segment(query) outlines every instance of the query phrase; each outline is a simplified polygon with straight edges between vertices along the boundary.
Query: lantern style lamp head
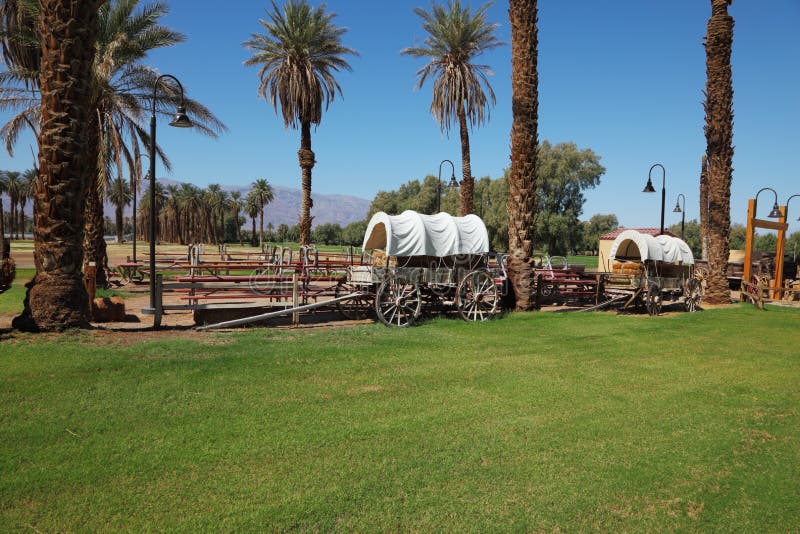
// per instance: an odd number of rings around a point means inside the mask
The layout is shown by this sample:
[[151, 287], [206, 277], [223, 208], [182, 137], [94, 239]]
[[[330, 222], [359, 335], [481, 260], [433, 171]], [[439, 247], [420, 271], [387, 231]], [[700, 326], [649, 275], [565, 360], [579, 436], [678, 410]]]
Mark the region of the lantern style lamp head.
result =
[[655, 193], [656, 191], [653, 186], [651, 178], [648, 178], [647, 184], [643, 190], [644, 193]]
[[674, 209], [673, 210], [674, 213], [682, 213], [682, 210], [680, 206], [679, 201], [676, 201], [676, 205]]
[[777, 203], [775, 203], [771, 211], [768, 215], [769, 218], [780, 218], [782, 214]]
[[769, 218], [780, 218], [782, 215], [778, 205], [778, 201], [777, 192], [773, 189], [768, 187], [764, 187], [758, 191], [755, 197], [755, 209], [754, 214], [757, 214], [757, 201], [759, 194], [765, 190], [768, 190], [772, 192], [774, 196], [774, 202], [773, 207], [771, 211], [767, 216]]
[[195, 126], [187, 115], [185, 105], [182, 104], [178, 106], [177, 111], [173, 119], [169, 124], [169, 126], [181, 128], [190, 128]]

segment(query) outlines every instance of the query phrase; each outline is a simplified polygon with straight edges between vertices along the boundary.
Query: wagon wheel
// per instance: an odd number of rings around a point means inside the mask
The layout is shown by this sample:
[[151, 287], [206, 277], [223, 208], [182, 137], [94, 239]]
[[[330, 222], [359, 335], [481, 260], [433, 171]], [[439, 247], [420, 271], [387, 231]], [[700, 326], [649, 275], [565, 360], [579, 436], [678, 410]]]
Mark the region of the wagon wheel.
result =
[[493, 278], [485, 271], [472, 271], [463, 277], [458, 286], [456, 303], [460, 316], [466, 321], [483, 321], [491, 319], [498, 313], [500, 298], [498, 290]]
[[685, 290], [685, 307], [688, 312], [694, 312], [698, 310], [703, 296], [702, 282], [696, 278], [691, 278], [687, 280]]
[[647, 294], [645, 300], [645, 304], [647, 311], [650, 316], [656, 316], [660, 313], [662, 302], [661, 288], [657, 284], [651, 283], [648, 287]]
[[375, 298], [375, 311], [380, 321], [387, 326], [408, 327], [420, 316], [422, 300], [420, 289], [418, 285], [401, 277], [393, 277], [386, 280], [380, 285]]
[[342, 282], [335, 287], [335, 297], [337, 298], [361, 291], [362, 295], [346, 301], [340, 301], [336, 303], [337, 309], [342, 316], [350, 320], [361, 320], [371, 317], [373, 313], [374, 296], [368, 286], [354, 284], [347, 282]]

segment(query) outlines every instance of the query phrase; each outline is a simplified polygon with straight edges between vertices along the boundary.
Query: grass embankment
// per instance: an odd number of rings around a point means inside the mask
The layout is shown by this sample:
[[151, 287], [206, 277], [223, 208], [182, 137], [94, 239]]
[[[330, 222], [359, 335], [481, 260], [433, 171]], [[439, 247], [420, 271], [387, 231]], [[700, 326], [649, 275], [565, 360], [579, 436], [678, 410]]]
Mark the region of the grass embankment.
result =
[[125, 530], [240, 531], [286, 530], [427, 531], [435, 530], [786, 531], [800, 525], [800, 363], [797, 349], [800, 313], [788, 310], [759, 311], [744, 307], [654, 318], [605, 314], [518, 314], [483, 325], [440, 319], [406, 331], [376, 325], [312, 332], [261, 329], [178, 338], [143, 339], [141, 334], [74, 333], [64, 336], [17, 336], [0, 341], [0, 530], [65, 531]]

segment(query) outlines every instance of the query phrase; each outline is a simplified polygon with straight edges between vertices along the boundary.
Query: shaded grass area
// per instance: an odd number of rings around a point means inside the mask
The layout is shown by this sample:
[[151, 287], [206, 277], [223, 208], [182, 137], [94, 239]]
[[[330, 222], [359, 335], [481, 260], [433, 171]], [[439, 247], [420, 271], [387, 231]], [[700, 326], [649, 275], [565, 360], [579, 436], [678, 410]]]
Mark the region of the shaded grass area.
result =
[[800, 522], [800, 409], [798, 339], [800, 313], [789, 310], [756, 311], [751, 306], [655, 318], [606, 314], [517, 314], [484, 325], [438, 319], [407, 331], [375, 326], [308, 332], [257, 329], [176, 339], [74, 333], [67, 336], [6, 336], [0, 343], [0, 530], [181, 530], [185, 531], [342, 530], [588, 530], [621, 531], [686, 530], [786, 531]]

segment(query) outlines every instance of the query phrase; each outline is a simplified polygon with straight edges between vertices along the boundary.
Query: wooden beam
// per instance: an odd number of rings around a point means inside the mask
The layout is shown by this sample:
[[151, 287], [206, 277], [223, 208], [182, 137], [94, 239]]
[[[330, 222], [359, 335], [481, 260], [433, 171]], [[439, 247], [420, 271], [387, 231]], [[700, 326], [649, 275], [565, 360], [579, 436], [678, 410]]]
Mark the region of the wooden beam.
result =
[[788, 228], [788, 224], [784, 222], [780, 222], [780, 220], [785, 220], [783, 216], [778, 222], [756, 219], [751, 220], [754, 228], [762, 228], [780, 231], [786, 231]]

